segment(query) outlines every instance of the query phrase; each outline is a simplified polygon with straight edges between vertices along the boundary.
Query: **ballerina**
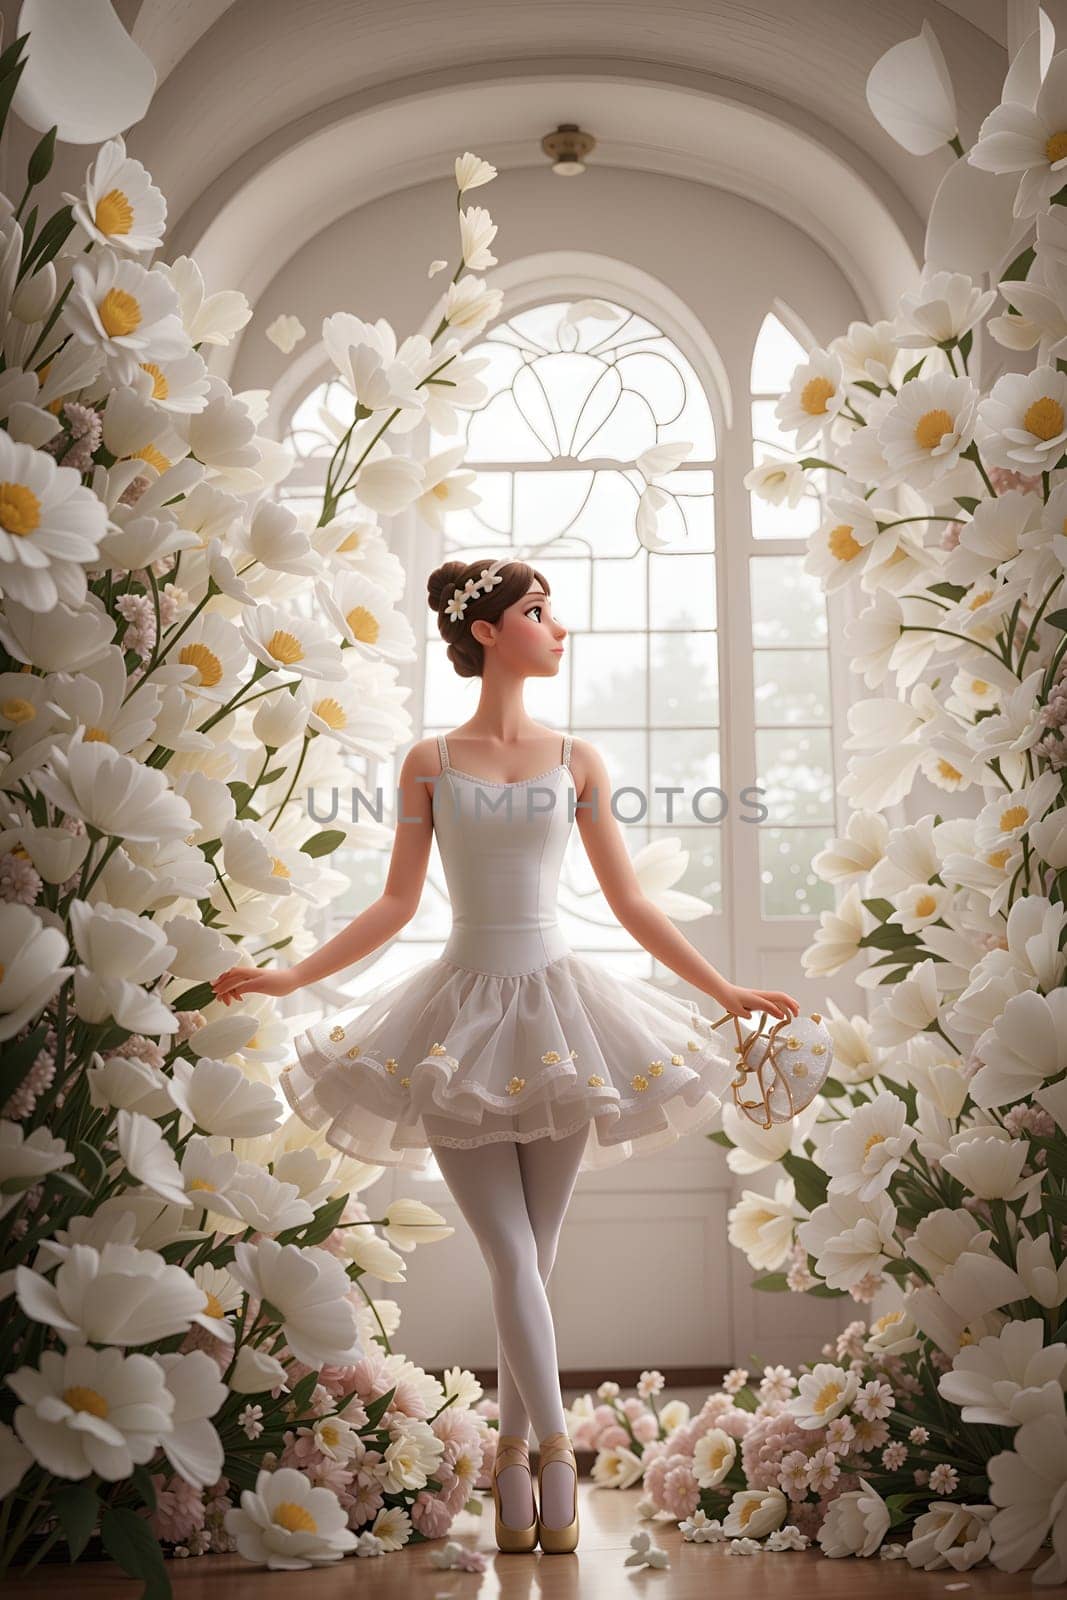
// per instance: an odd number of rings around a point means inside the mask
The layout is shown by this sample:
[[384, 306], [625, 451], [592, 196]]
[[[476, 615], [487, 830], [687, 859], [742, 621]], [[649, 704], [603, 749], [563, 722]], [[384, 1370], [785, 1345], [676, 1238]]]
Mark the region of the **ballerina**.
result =
[[[577, 1473], [566, 1425], [547, 1282], [577, 1175], [665, 1146], [717, 1117], [736, 1065], [696, 1002], [674, 996], [640, 978], [619, 979], [605, 965], [568, 947], [557, 919], [555, 888], [574, 820], [612, 913], [645, 949], [724, 1009], [719, 1022], [761, 1011], [783, 1020], [798, 1016], [799, 1004], [789, 993], [733, 985], [706, 961], [663, 912], [644, 896], [610, 805], [609, 775], [595, 745], [534, 723], [522, 704], [525, 680], [558, 674], [568, 630], [554, 618], [545, 576], [520, 560], [446, 562], [428, 578], [428, 598], [457, 674], [482, 678], [478, 708], [462, 727], [411, 746], [396, 785], [399, 823], [383, 894], [335, 937], [289, 969], [229, 968], [212, 982], [217, 997], [227, 1005], [248, 991], [286, 995], [356, 962], [397, 933], [418, 909], [434, 835], [438, 842], [454, 917], [443, 953], [364, 995], [355, 1016], [328, 1016], [295, 1038], [296, 1060], [281, 1074], [281, 1087], [295, 1112], [335, 1147], [368, 1162], [424, 1171], [433, 1157], [488, 1266], [498, 1345], [499, 1437], [492, 1482], [500, 1549], [571, 1551], [578, 1540]], [[540, 1443], [536, 1502], [528, 1458], [531, 1422]]]

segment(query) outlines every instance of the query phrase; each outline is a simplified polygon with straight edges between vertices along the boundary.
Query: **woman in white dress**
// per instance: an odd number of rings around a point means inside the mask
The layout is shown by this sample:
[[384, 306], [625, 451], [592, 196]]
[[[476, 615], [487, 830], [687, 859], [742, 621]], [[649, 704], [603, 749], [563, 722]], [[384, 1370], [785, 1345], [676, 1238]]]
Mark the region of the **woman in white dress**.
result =
[[[733, 1016], [796, 1017], [799, 1003], [787, 993], [742, 987], [726, 980], [643, 894], [610, 804], [611, 788], [603, 760], [591, 742], [560, 735], [530, 720], [523, 702], [525, 680], [559, 673], [567, 629], [553, 617], [547, 580], [520, 560], [441, 565], [428, 579], [428, 598], [457, 673], [482, 678], [479, 705], [468, 722], [448, 735], [421, 740], [407, 752], [398, 781], [398, 828], [382, 896], [319, 950], [284, 971], [231, 967], [213, 982], [225, 1004], [248, 991], [287, 994], [363, 958], [405, 926], [418, 909], [433, 837], [438, 841], [454, 919], [442, 956], [372, 990], [351, 1016], [327, 1017], [295, 1039], [298, 1060], [285, 1069], [280, 1084], [295, 1111], [337, 1148], [372, 1163], [422, 1170], [433, 1156], [487, 1263], [498, 1336], [499, 1437], [493, 1480], [497, 1541], [501, 1549], [570, 1551], [578, 1544], [577, 1479], [560, 1389], [553, 1321], [545, 1287], [577, 1175], [666, 1145], [716, 1118], [737, 1065], [699, 1006], [569, 949], [557, 919], [556, 893], [561, 862], [575, 821], [606, 900], [619, 921], [645, 949]], [[539, 1440], [538, 1507], [529, 1470], [528, 1433], [532, 1421]]]

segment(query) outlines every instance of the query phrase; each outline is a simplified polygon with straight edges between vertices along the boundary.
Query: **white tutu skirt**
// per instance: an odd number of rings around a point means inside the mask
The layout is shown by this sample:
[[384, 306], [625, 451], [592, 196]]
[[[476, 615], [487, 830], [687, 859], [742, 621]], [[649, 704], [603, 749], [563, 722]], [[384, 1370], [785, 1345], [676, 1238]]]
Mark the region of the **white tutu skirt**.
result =
[[693, 1001], [668, 994], [641, 978], [619, 978], [596, 960], [571, 951], [533, 971], [494, 975], [434, 959], [370, 991], [357, 1010], [327, 1017], [295, 1037], [297, 1059], [281, 1075], [281, 1087], [294, 1111], [336, 1149], [369, 1163], [418, 1171], [428, 1168], [432, 1146], [470, 1147], [501, 1140], [523, 1142], [543, 1137], [562, 1138], [587, 1125], [589, 1134], [579, 1170], [596, 1170], [660, 1149], [716, 1120], [736, 1069], [727, 1044]]

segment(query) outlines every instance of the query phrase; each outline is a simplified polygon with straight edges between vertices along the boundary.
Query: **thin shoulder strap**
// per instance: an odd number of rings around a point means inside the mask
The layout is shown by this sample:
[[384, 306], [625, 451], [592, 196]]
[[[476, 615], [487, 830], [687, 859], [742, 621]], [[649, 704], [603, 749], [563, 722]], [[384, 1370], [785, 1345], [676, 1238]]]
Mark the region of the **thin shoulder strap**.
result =
[[450, 765], [446, 740], [444, 734], [438, 734], [437, 739], [442, 772]]
[[564, 737], [562, 763], [564, 766], [569, 768], [572, 740], [572, 736], [569, 734]]

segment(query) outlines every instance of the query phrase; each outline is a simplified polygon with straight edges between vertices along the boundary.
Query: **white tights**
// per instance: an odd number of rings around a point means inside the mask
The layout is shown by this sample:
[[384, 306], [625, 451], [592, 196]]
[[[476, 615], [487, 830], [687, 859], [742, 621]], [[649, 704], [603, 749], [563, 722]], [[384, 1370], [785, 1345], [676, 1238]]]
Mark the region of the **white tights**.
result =
[[[434, 1156], [451, 1194], [475, 1236], [489, 1272], [498, 1343], [499, 1431], [527, 1438], [531, 1420], [539, 1441], [555, 1431], [566, 1431], [553, 1321], [545, 1286], [554, 1263], [559, 1236], [588, 1135], [587, 1124], [559, 1140], [547, 1136], [526, 1142], [498, 1141], [468, 1148], [433, 1145]], [[570, 1521], [575, 1480], [569, 1464], [552, 1462], [544, 1470], [541, 1515], [546, 1526], [563, 1526]], [[511, 1526], [528, 1526], [534, 1517], [529, 1478], [520, 1466], [502, 1470], [499, 1480], [503, 1520]]]

